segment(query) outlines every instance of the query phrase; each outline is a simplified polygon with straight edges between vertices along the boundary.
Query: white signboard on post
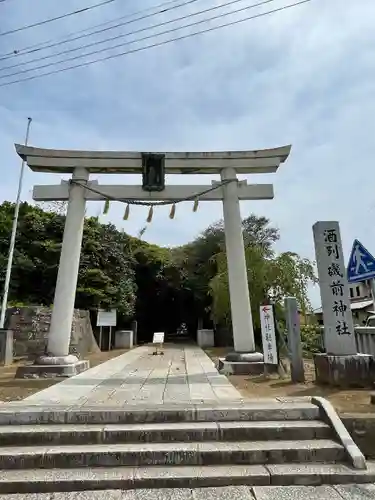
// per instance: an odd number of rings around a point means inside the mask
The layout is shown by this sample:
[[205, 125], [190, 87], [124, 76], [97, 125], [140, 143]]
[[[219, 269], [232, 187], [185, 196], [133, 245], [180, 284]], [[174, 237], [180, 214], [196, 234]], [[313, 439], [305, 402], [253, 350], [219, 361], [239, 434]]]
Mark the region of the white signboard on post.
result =
[[263, 349], [264, 359], [264, 364], [273, 364], [277, 365], [278, 363], [277, 346], [276, 341], [275, 326], [273, 309], [273, 305], [265, 305], [260, 307], [260, 314], [261, 328]]
[[348, 282], [345, 269], [339, 225], [338, 221], [320, 221], [314, 224], [313, 229], [316, 257], [323, 315], [324, 331], [324, 343], [327, 354], [338, 355], [350, 355], [357, 354], [353, 321], [350, 303]]
[[[154, 332], [153, 339], [153, 344], [155, 344], [155, 350], [153, 353], [153, 355], [157, 355], [159, 354], [163, 355], [165, 353], [161, 352], [161, 351], [164, 341], [164, 332]], [[161, 350], [159, 351], [158, 352], [158, 347]]]
[[163, 344], [164, 342], [164, 332], [155, 332], [153, 336], [153, 343], [156, 344]]
[[108, 310], [110, 311], [100, 309], [98, 310], [97, 319], [97, 326], [104, 326], [115, 327], [117, 323], [117, 311], [116, 309]]

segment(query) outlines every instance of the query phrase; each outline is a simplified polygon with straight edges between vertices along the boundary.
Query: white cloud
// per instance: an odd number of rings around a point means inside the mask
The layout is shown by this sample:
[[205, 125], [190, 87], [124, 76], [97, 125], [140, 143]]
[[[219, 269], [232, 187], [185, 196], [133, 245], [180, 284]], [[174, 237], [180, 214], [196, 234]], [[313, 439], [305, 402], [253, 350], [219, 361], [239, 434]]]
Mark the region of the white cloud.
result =
[[[276, 195], [273, 201], [243, 203], [243, 216], [253, 211], [268, 216], [281, 230], [280, 250], [294, 250], [310, 258], [314, 257], [311, 225], [317, 220], [340, 220], [345, 253], [348, 257], [352, 240], [357, 237], [371, 250], [375, 252], [373, 166], [373, 148], [375, 104], [375, 79], [373, 20], [375, 16], [374, 0], [355, 2], [314, 0], [309, 4], [174, 44], [101, 63], [93, 66], [0, 89], [0, 145], [2, 153], [0, 197], [11, 200], [15, 195], [19, 161], [14, 152], [13, 143], [22, 141], [27, 115], [34, 117], [30, 143], [43, 147], [95, 149], [154, 150], [207, 150], [256, 149], [293, 143], [292, 155], [275, 176], [253, 176], [254, 182], [274, 182]], [[144, 237], [159, 244], [179, 244], [191, 239], [211, 222], [221, 217], [221, 204], [202, 203], [198, 214], [190, 214], [191, 206], [178, 206], [175, 221], [168, 219], [168, 209], [157, 211]], [[118, 1], [102, 9], [6, 37], [0, 38], [0, 53], [62, 35], [127, 13], [126, 5]], [[34, 0], [32, 10], [26, 0], [0, 4], [1, 31], [87, 5], [86, 1], [47, 2]], [[148, 210], [135, 209], [127, 223], [121, 223], [122, 207], [111, 209], [110, 218], [134, 235], [143, 226]], [[33, 183], [51, 183], [59, 180], [50, 175], [37, 175], [27, 172], [24, 195], [30, 192]], [[214, 0], [203, 0], [190, 5], [186, 12], [215, 5]], [[155, 5], [155, 1], [139, 1], [137, 9]], [[247, 15], [274, 8], [270, 5], [249, 11]], [[274, 0], [275, 8], [289, 1]], [[193, 182], [210, 181], [194, 177]], [[106, 182], [120, 182], [115, 177]], [[245, 16], [233, 14], [232, 19]], [[250, 3], [242, 2], [237, 8]]]

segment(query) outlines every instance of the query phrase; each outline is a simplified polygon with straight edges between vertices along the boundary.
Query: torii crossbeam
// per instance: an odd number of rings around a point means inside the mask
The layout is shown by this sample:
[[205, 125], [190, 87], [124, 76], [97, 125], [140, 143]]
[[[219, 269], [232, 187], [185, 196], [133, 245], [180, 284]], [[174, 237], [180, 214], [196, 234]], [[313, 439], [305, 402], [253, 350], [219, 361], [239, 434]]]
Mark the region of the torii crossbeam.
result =
[[96, 181], [89, 181], [89, 174], [127, 174], [142, 173], [144, 153], [132, 152], [52, 150], [16, 145], [16, 150], [33, 171], [63, 174], [72, 173], [72, 182], [63, 181], [60, 185], [40, 185], [34, 187], [33, 199], [39, 201], [68, 200], [68, 205], [50, 329], [48, 336], [48, 355], [39, 362], [66, 365], [78, 364], [77, 358], [69, 354], [69, 347], [79, 266], [86, 201], [95, 201], [109, 199], [123, 200], [168, 201], [174, 202], [198, 197], [203, 201], [222, 200], [223, 206], [234, 345], [236, 353], [254, 353], [255, 347], [247, 275], [239, 200], [273, 199], [273, 184], [249, 184], [245, 181], [237, 181], [237, 173], [275, 173], [281, 163], [285, 162], [292, 146], [253, 151], [164, 153], [154, 153], [163, 157], [165, 174], [220, 174], [222, 182], [209, 185], [177, 185], [167, 186], [161, 191], [146, 191], [140, 186], [118, 185], [101, 185]]

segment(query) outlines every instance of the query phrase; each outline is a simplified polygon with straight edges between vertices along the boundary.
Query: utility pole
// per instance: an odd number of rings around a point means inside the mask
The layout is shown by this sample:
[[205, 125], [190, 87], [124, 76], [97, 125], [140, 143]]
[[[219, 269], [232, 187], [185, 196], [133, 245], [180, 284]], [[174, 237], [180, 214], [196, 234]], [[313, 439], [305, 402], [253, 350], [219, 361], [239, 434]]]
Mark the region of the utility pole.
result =
[[[23, 181], [25, 162], [25, 160], [22, 160], [20, 174], [19, 178], [18, 189], [13, 220], [12, 232], [10, 242], [8, 258], [4, 287], [1, 311], [0, 320], [0, 329], [4, 329], [6, 311], [7, 307], [9, 288], [12, 267], [16, 236], [17, 231], [20, 202]], [[32, 118], [29, 117], [28, 120], [25, 138], [25, 146], [27, 146]]]

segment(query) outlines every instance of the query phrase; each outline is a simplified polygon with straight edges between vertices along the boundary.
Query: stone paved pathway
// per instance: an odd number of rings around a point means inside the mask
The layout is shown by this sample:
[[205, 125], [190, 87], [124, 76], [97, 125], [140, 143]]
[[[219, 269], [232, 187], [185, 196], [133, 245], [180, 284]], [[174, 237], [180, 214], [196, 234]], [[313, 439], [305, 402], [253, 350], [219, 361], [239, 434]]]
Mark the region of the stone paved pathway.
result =
[[142, 346], [69, 379], [26, 398], [24, 402], [34, 405], [67, 405], [76, 407], [103, 406], [110, 407], [146, 404], [154, 405], [178, 403], [203, 403], [237, 401], [242, 399], [241, 395], [232, 385], [225, 376], [218, 373], [211, 359], [199, 348], [195, 346], [167, 346], [164, 351], [164, 355], [153, 356], [154, 347], [150, 346]]
[[77, 492], [65, 493], [17, 495], [0, 495], [0, 500], [375, 500], [375, 484], [368, 484], [364, 485], [324, 486], [311, 487], [299, 486], [277, 487], [245, 487], [247, 486], [190, 489], [145, 489], [124, 491], [116, 490]]

